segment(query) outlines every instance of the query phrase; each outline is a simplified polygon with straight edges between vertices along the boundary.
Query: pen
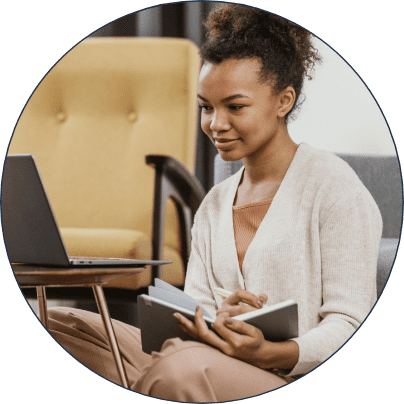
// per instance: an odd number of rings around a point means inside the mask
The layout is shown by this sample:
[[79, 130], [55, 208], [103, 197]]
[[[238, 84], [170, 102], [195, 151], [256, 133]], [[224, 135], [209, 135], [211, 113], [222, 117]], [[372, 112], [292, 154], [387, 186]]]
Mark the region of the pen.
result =
[[[213, 287], [214, 291], [219, 295], [225, 298], [229, 297], [233, 292], [228, 291], [224, 289], [216, 287]], [[247, 304], [243, 302], [241, 302], [238, 304], [245, 305]]]
[[225, 298], [229, 297], [232, 293], [233, 292], [230, 292], [221, 288], [215, 287], [213, 288], [216, 293], [221, 296]]

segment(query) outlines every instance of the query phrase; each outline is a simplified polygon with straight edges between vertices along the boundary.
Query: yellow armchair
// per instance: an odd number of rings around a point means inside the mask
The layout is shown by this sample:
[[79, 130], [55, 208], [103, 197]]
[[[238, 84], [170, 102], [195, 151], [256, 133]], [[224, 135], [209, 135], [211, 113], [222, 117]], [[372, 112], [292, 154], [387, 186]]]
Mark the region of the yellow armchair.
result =
[[[200, 64], [197, 47], [190, 41], [181, 39], [143, 38], [109, 38], [105, 39], [86, 39], [64, 56], [43, 79], [28, 102], [17, 124], [9, 149], [9, 154], [28, 153], [35, 156], [66, 245], [70, 255], [125, 257], [148, 259], [152, 257], [152, 233], [154, 170], [145, 163], [145, 156], [160, 154], [172, 156], [193, 172], [197, 117], [196, 102], [197, 78]], [[163, 256], [174, 263], [162, 267], [161, 278], [175, 285], [182, 285], [184, 281], [184, 265], [179, 238], [180, 227], [174, 204], [170, 203], [167, 210]], [[111, 282], [109, 286], [137, 289], [150, 283], [150, 269], [140, 276], [134, 276]]]

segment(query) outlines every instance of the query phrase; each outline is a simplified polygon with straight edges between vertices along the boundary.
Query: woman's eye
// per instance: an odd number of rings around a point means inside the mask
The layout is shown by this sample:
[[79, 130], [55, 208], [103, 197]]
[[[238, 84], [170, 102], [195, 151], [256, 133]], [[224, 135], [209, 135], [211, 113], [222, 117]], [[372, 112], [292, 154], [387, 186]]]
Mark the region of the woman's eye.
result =
[[245, 105], [230, 105], [229, 108], [231, 111], [237, 111], [241, 110], [244, 106]]
[[201, 109], [203, 111], [209, 111], [213, 108], [212, 107], [205, 105], [198, 105], [199, 109]]

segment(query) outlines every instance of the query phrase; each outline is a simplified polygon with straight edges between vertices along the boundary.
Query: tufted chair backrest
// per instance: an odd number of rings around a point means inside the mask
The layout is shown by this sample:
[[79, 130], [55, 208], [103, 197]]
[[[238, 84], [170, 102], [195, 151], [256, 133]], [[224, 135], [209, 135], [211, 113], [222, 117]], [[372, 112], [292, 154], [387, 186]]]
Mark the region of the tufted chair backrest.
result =
[[[29, 153], [35, 156], [60, 227], [69, 228], [139, 229], [147, 234], [151, 234], [152, 205], [154, 181], [154, 170], [145, 164], [145, 154], [165, 154], [177, 158], [193, 173], [196, 129], [196, 86], [200, 63], [197, 48], [191, 41], [179, 39], [143, 38], [108, 38], [104, 39], [86, 39], [65, 55], [43, 79], [28, 102], [21, 116], [10, 144], [9, 153]], [[167, 229], [167, 237], [175, 245], [175, 230], [172, 226]]]

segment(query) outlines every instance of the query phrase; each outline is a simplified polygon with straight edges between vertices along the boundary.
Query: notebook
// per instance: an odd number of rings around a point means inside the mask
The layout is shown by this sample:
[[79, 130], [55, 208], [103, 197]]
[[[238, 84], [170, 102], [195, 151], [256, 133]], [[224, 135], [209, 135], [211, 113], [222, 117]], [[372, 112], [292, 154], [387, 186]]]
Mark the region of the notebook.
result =
[[[178, 327], [178, 321], [172, 315], [178, 311], [191, 320], [195, 317], [196, 306], [201, 306], [203, 310], [203, 317], [210, 328], [214, 322], [216, 318], [202, 307], [200, 303], [179, 289], [159, 279], [155, 279], [155, 286], [148, 286], [148, 295], [143, 294], [137, 297], [139, 321], [141, 332], [142, 350], [149, 354], [153, 351], [159, 352], [162, 346], [167, 339], [178, 337], [184, 340], [193, 339]], [[252, 325], [260, 329], [267, 340], [276, 342], [298, 337], [298, 310], [297, 303], [292, 300], [288, 300], [279, 303], [236, 316], [233, 318]]]
[[13, 263], [20, 263], [46, 266], [75, 267], [99, 266], [118, 267], [143, 267], [147, 265], [161, 265], [170, 263], [170, 261], [163, 261], [100, 257], [69, 257], [39, 171], [33, 155], [9, 155], [6, 159], [3, 173], [1, 211], [4, 238], [9, 259]]

